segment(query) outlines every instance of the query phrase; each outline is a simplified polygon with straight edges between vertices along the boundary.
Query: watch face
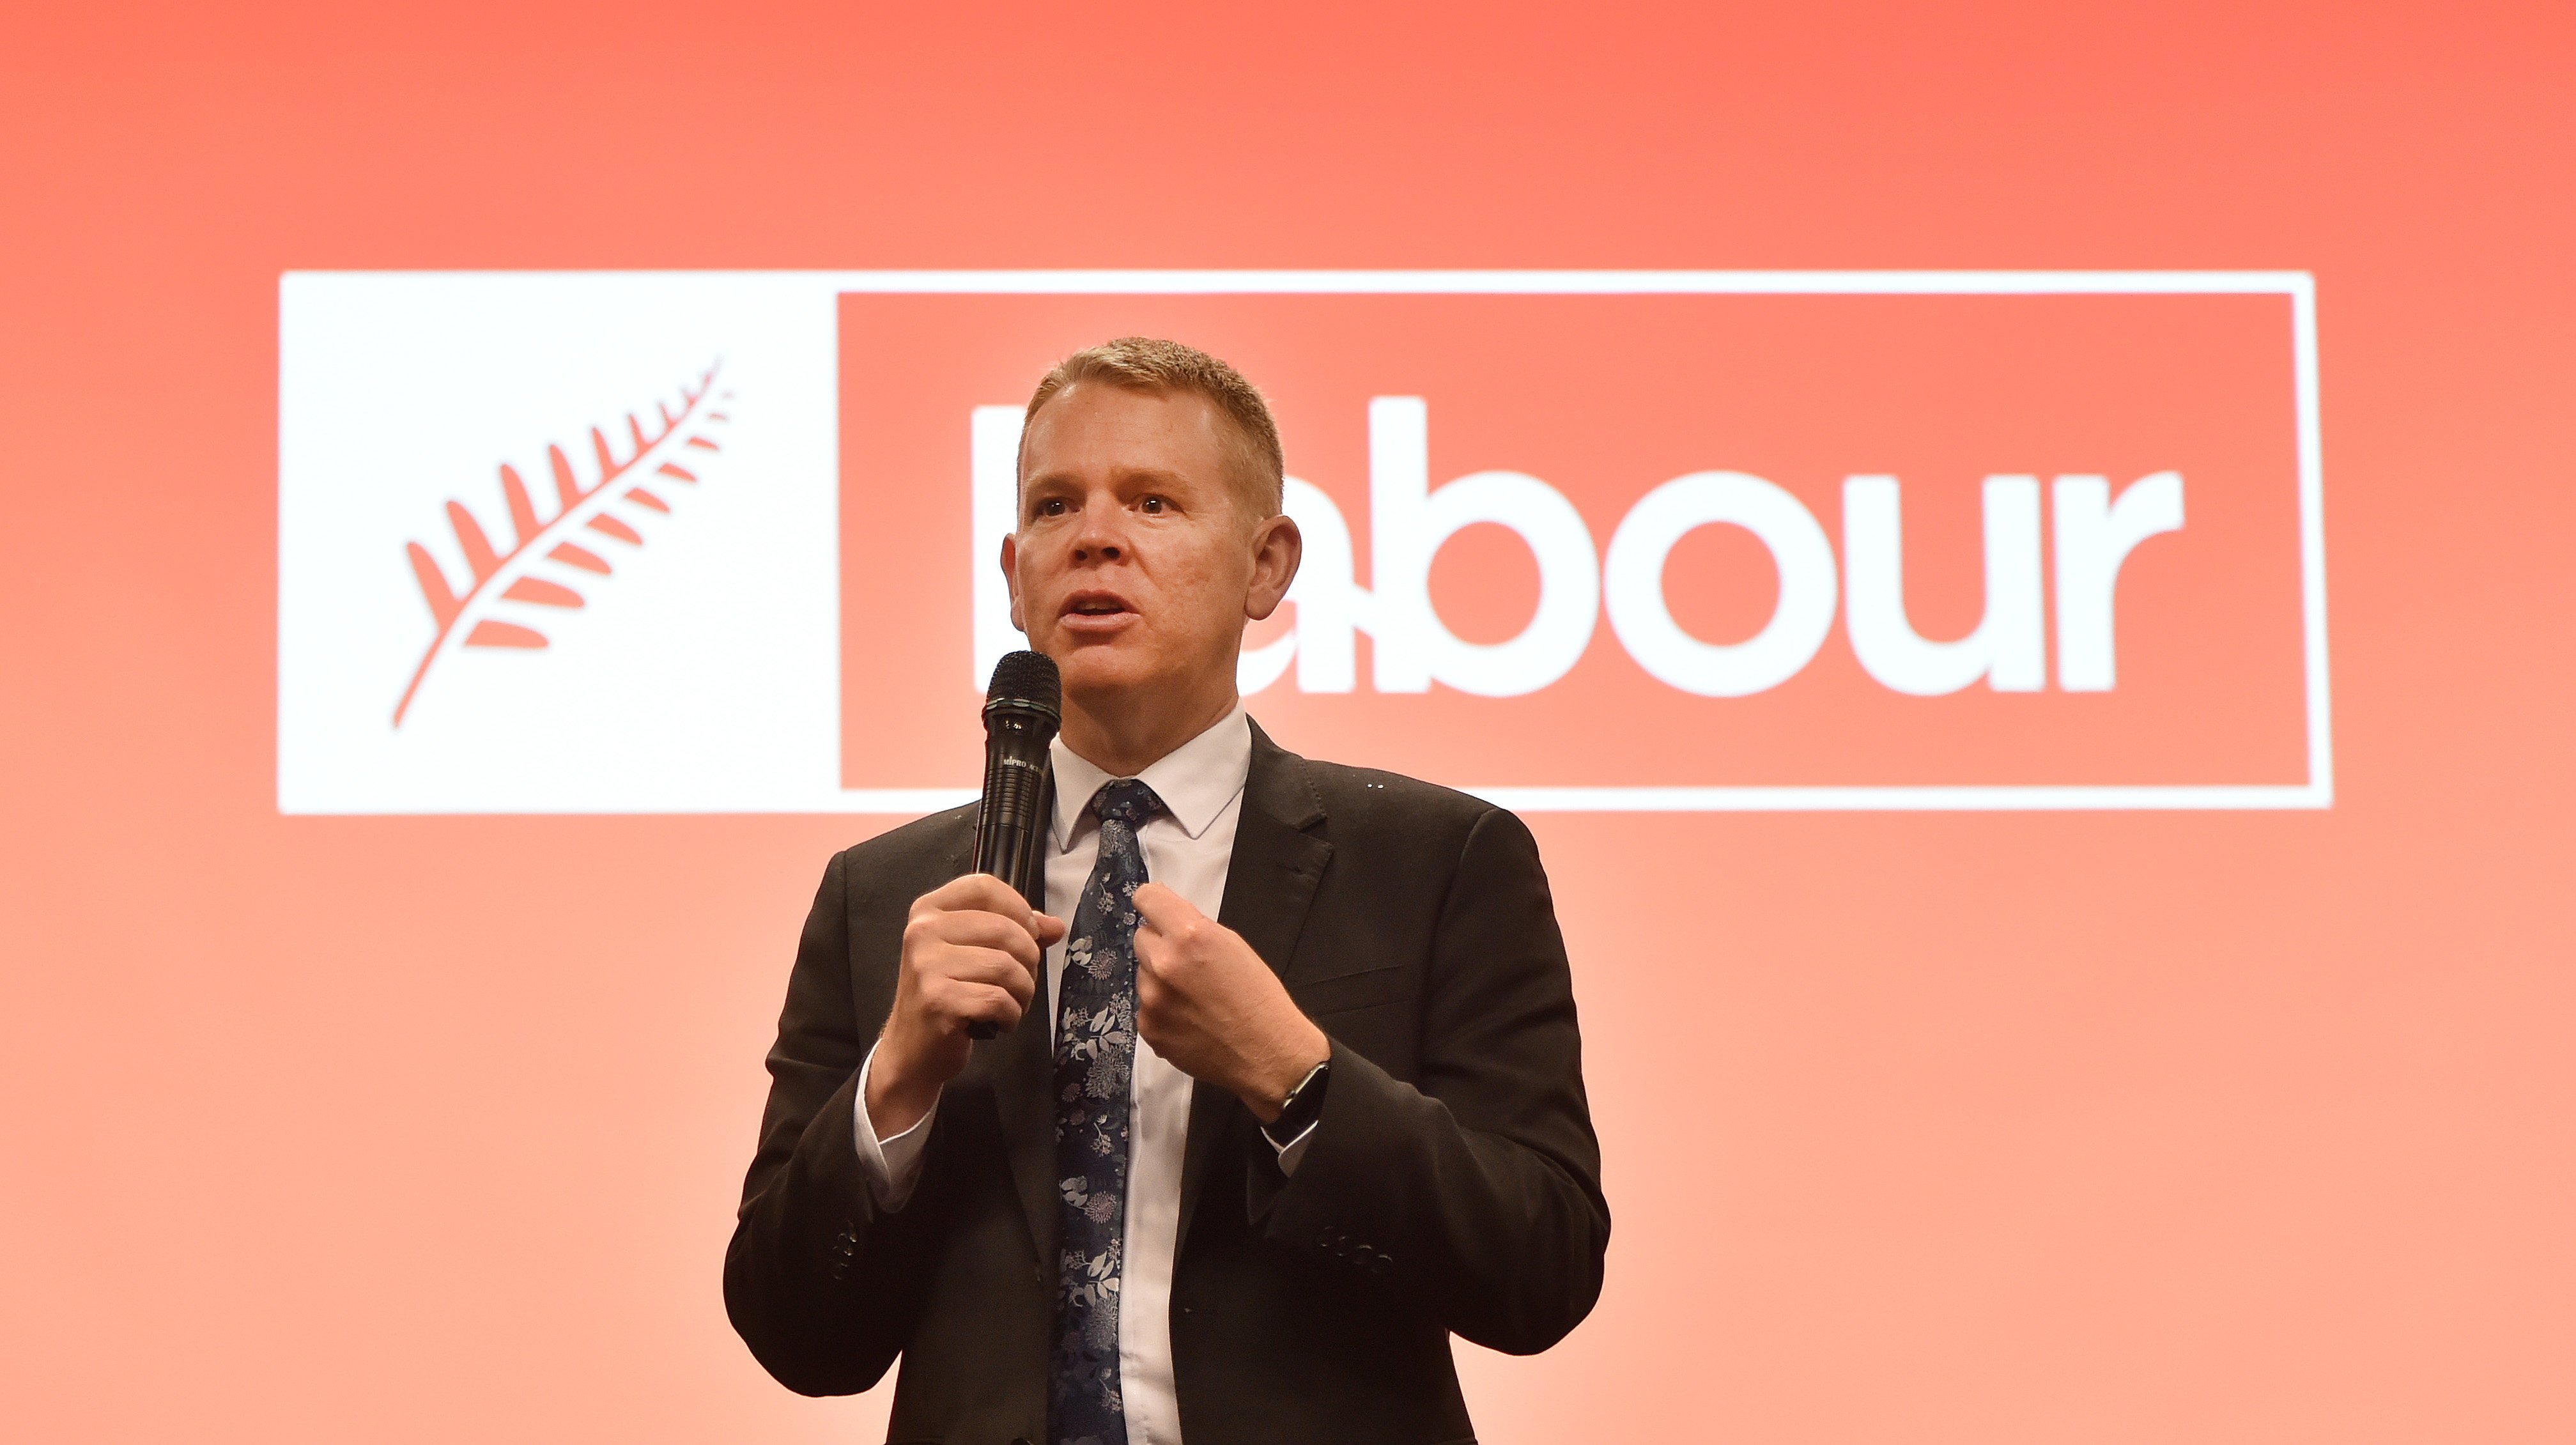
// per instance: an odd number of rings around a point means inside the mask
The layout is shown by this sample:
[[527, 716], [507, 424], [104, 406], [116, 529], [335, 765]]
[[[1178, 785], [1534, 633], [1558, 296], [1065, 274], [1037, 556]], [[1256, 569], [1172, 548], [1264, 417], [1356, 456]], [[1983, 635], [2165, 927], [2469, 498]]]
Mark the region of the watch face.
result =
[[1284, 1101], [1279, 1116], [1269, 1124], [1263, 1126], [1264, 1132], [1276, 1142], [1292, 1141], [1319, 1117], [1329, 1070], [1329, 1063], [1317, 1065], [1290, 1093]]

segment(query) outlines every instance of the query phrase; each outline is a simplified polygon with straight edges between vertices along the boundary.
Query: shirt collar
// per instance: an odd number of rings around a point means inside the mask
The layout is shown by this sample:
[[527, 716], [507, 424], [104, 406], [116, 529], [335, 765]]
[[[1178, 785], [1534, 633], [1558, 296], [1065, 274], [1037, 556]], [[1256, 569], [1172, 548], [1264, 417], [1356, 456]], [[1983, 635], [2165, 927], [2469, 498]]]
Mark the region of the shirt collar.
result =
[[[1152, 789], [1168, 814], [1193, 840], [1203, 834], [1246, 786], [1251, 750], [1249, 718], [1239, 701], [1225, 717], [1136, 775]], [[1069, 845], [1094, 795], [1112, 776], [1071, 751], [1058, 737], [1050, 749], [1055, 782], [1054, 841], [1059, 851]]]

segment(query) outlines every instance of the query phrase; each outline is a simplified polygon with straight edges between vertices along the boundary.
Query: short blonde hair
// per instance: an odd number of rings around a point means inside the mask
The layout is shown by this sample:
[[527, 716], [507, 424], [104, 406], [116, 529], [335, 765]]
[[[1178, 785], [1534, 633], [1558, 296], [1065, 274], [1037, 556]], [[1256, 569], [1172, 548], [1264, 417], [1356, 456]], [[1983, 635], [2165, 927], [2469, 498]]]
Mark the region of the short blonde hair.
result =
[[1258, 520], [1282, 513], [1284, 502], [1284, 457], [1276, 425], [1260, 391], [1225, 361], [1190, 346], [1164, 339], [1133, 336], [1114, 339], [1074, 353], [1057, 364], [1040, 381], [1024, 412], [1024, 427], [1056, 395], [1079, 382], [1094, 381], [1135, 391], [1196, 394], [1211, 402], [1236, 436], [1234, 450], [1239, 490]]

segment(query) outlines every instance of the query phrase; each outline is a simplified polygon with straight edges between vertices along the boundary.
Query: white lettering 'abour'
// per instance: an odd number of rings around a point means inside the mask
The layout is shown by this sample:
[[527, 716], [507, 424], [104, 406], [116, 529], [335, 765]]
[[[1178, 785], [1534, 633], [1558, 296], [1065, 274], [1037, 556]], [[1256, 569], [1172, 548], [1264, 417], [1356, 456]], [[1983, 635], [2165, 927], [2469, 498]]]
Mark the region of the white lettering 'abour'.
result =
[[[1418, 397], [1375, 397], [1369, 402], [1372, 587], [1359, 585], [1351, 527], [1328, 493], [1295, 475], [1285, 479], [1284, 508], [1304, 536], [1304, 561], [1286, 600], [1295, 607], [1293, 629], [1240, 657], [1238, 688], [1252, 696], [1294, 671], [1302, 693], [1351, 693], [1357, 684], [1357, 634], [1372, 636], [1375, 691], [1425, 692], [1434, 681], [1484, 697], [1533, 693], [1561, 679], [1587, 651], [1603, 608], [1622, 646], [1651, 677], [1696, 696], [1739, 697], [1767, 691], [1803, 671], [1831, 633], [1839, 599], [1854, 655], [1872, 678], [1898, 693], [1937, 697], [1985, 679], [1996, 692], [2040, 692], [2047, 676], [2040, 484], [2033, 475], [1989, 475], [1982, 484], [1985, 613], [1968, 636], [1944, 642], [1921, 637], [1905, 613], [1900, 482], [1890, 475], [1854, 475], [1845, 480], [1841, 566], [1825, 530], [1792, 493], [1756, 475], [1720, 470], [1693, 472], [1658, 485], [1627, 511], [1602, 557], [1574, 504], [1548, 483], [1518, 471], [1483, 471], [1430, 487], [1427, 404]], [[2103, 476], [2059, 475], [2052, 486], [2059, 682], [2066, 691], [2109, 691], [2115, 684], [2114, 601], [2120, 569], [2142, 540], [2183, 528], [2183, 477], [2161, 470], [2112, 495]], [[1690, 635], [1671, 616], [1663, 588], [1671, 550], [1694, 529], [1712, 525], [1739, 526], [1767, 548], [1779, 575], [1779, 597], [1763, 629], [1740, 643], [1713, 643]], [[1540, 601], [1520, 635], [1499, 644], [1470, 644], [1449, 631], [1428, 594], [1430, 563], [1448, 537], [1479, 521], [1506, 526], [1524, 541], [1539, 566]], [[1020, 644], [996, 562], [1001, 539], [1015, 527], [1020, 407], [978, 406], [971, 419], [975, 687], [1004, 653]]]

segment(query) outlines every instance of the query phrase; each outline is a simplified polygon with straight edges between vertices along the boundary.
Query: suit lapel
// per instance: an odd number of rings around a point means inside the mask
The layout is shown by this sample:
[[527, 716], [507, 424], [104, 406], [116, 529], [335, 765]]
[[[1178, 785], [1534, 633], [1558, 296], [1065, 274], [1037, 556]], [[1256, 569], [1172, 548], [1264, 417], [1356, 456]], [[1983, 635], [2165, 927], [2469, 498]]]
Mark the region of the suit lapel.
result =
[[[1250, 767], [1218, 921], [1243, 936], [1276, 974], [1287, 968], [1333, 846], [1315, 833], [1325, 813], [1300, 758], [1278, 747], [1253, 723]], [[1196, 1086], [1185, 1144], [1176, 1245], [1185, 1248], [1196, 1206], [1224, 1130], [1242, 1110], [1238, 1100], [1214, 1087]]]

